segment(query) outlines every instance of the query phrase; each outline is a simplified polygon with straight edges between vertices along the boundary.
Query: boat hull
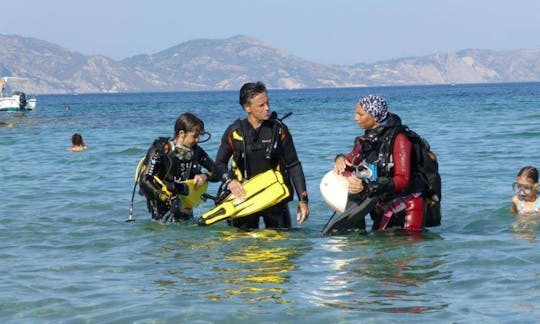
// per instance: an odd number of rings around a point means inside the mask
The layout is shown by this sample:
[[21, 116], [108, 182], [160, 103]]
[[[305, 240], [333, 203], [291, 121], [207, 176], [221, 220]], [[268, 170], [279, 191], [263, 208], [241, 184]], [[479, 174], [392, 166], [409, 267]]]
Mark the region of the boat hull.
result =
[[34, 98], [27, 98], [26, 94], [20, 90], [12, 91], [16, 89], [10, 84], [20, 84], [24, 83], [29, 80], [25, 78], [15, 77], [2, 77], [0, 80], [0, 111], [17, 112], [26, 111], [30, 111], [36, 109], [37, 104], [37, 100]]
[[0, 111], [13, 112], [30, 111], [35, 109], [37, 105], [37, 100], [35, 99], [28, 99], [23, 107], [21, 107], [19, 96], [11, 96], [13, 97], [8, 97], [0, 98]]

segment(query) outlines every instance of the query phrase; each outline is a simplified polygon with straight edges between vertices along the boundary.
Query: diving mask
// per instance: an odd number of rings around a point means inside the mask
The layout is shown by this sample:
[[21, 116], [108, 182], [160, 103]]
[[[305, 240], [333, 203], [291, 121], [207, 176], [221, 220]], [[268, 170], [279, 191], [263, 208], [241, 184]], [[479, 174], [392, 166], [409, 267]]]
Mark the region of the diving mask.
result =
[[192, 148], [183, 145], [175, 144], [173, 140], [170, 142], [172, 149], [172, 150], [178, 159], [183, 160], [191, 160], [193, 156], [193, 152]]
[[512, 187], [515, 193], [518, 193], [524, 195], [528, 195], [532, 192], [537, 190], [538, 183], [532, 184], [526, 184], [515, 182], [512, 185]]

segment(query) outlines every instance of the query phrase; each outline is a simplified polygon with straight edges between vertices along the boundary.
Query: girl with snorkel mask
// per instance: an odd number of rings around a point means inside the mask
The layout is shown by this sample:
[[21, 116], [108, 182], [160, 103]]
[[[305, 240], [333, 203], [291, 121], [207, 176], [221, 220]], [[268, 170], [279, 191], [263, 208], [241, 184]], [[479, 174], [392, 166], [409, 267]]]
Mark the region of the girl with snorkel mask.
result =
[[516, 182], [513, 183], [513, 189], [515, 194], [512, 199], [511, 213], [521, 215], [540, 214], [540, 198], [538, 195], [538, 183], [539, 177], [538, 170], [532, 166], [526, 166], [520, 170], [517, 176]]

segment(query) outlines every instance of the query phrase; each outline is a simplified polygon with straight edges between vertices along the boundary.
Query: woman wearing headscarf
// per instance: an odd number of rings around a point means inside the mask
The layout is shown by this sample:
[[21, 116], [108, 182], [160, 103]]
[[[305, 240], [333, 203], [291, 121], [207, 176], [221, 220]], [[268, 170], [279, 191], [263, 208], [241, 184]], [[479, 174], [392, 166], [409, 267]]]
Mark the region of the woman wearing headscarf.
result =
[[[372, 230], [379, 230], [394, 227], [410, 232], [421, 232], [424, 227], [424, 201], [421, 195], [422, 188], [414, 181], [411, 175], [412, 163], [411, 155], [413, 144], [406, 135], [398, 130], [402, 128], [400, 116], [388, 111], [388, 107], [385, 99], [375, 95], [369, 95], [362, 98], [356, 103], [354, 120], [364, 131], [364, 135], [356, 138], [353, 150], [347, 155], [339, 154], [335, 161], [335, 169], [337, 173], [348, 177], [350, 198], [356, 195], [365, 195], [364, 190], [368, 190], [370, 196], [375, 196], [379, 199], [376, 207], [370, 213], [373, 221]], [[359, 176], [362, 170], [370, 170], [368, 179]]]

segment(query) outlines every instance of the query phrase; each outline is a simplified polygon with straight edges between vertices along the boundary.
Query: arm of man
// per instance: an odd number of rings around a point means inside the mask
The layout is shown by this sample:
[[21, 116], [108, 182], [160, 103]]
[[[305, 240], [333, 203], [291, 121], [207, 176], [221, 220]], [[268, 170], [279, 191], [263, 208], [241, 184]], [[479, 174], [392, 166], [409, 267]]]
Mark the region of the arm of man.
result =
[[[234, 148], [230, 138], [231, 130], [231, 125], [226, 130], [222, 136], [221, 140], [216, 157], [215, 163], [214, 167], [217, 173], [220, 178], [229, 176], [228, 167], [229, 161], [234, 152], [233, 150]], [[221, 180], [226, 180], [225, 178]]]
[[302, 166], [298, 158], [292, 137], [285, 125], [281, 136], [283, 152], [287, 170], [292, 180], [299, 201], [297, 213], [297, 220], [299, 224], [303, 223], [309, 217], [308, 196], [306, 182]]

